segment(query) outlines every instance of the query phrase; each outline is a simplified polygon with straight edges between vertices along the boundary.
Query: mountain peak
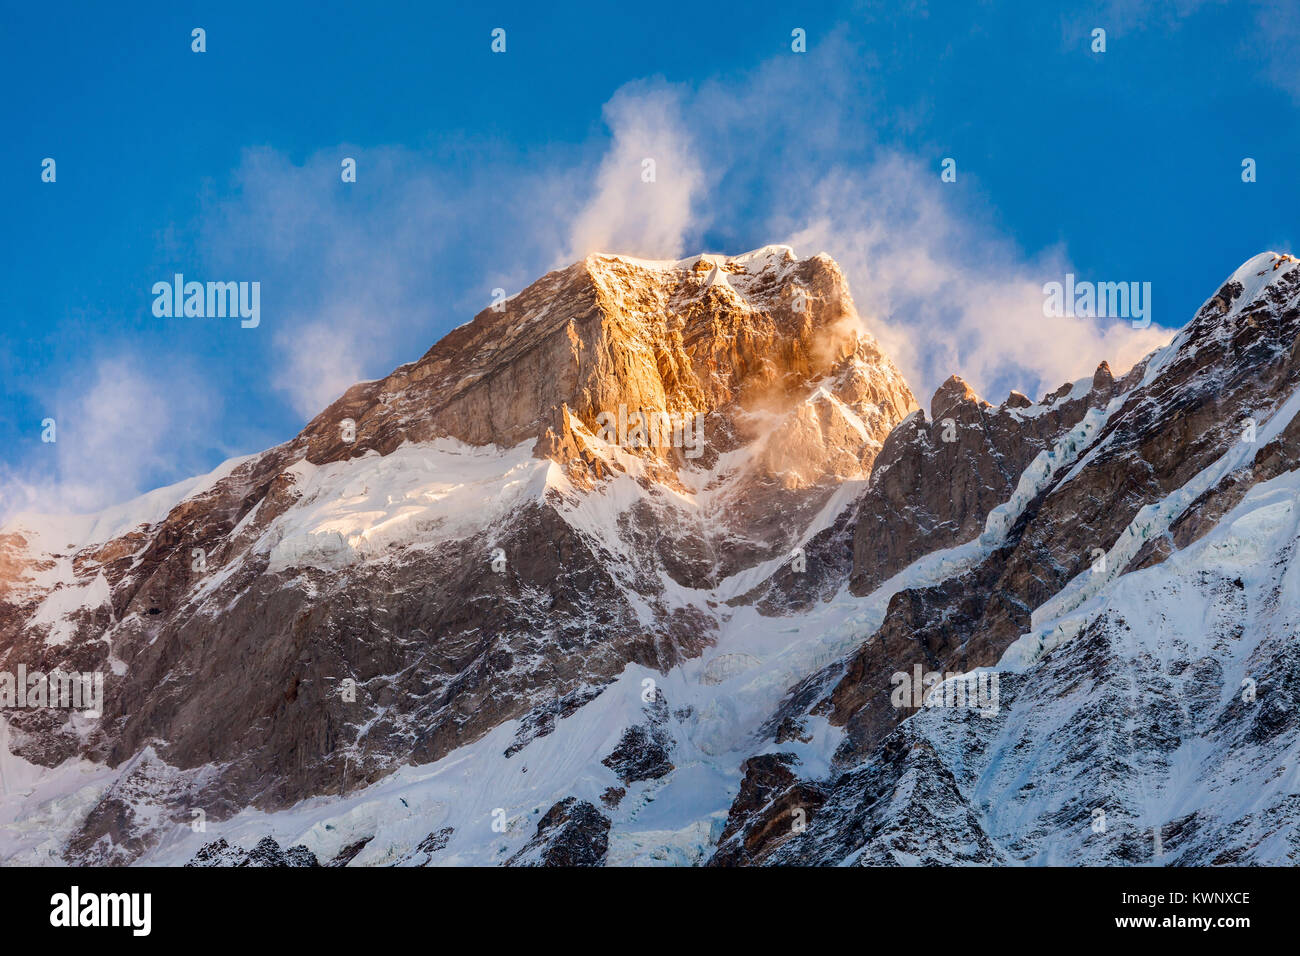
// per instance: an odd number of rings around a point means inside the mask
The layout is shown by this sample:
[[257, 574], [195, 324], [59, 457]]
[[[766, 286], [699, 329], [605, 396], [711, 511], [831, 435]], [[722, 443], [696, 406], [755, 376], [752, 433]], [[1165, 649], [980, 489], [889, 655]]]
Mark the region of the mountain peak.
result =
[[[848, 410], [850, 435], [862, 428], [874, 448], [915, 403], [901, 375], [862, 326], [841, 270], [828, 255], [799, 258], [789, 246], [773, 245], [735, 256], [703, 254], [675, 260], [650, 260], [618, 255], [593, 255], [538, 279], [516, 295], [485, 310], [432, 347], [419, 361], [400, 367], [385, 379], [355, 386], [310, 424], [301, 437], [314, 464], [351, 457], [367, 447], [386, 455], [403, 443], [447, 437], [473, 445], [515, 446], [524, 442], [551, 458], [583, 446], [582, 433], [597, 436], [606, 420], [628, 421], [640, 413], [714, 416], [708, 440], [715, 454], [754, 438], [761, 416], [792, 411], [823, 381], [834, 382], [827, 400]], [[342, 419], [355, 422], [356, 440], [347, 443], [338, 436]]]
[[977, 393], [958, 374], [953, 374], [937, 389], [930, 403], [931, 421], [939, 421], [943, 415], [960, 402], [972, 402], [979, 403], [981, 400]]
[[1291, 274], [1299, 261], [1291, 254], [1268, 251], [1254, 256], [1242, 263], [1222, 284], [1216, 293], [1204, 302], [1196, 314], [1197, 318], [1223, 316], [1233, 310], [1249, 305], [1264, 295], [1268, 288]]
[[[782, 244], [771, 244], [748, 252], [732, 256], [709, 253], [701, 253], [678, 259], [651, 259], [610, 252], [600, 252], [589, 254], [583, 261], [590, 266], [599, 267], [601, 263], [616, 261], [655, 271], [698, 271], [714, 266], [721, 268], [729, 265], [747, 271], [760, 271], [770, 263], [789, 263], [802, 261], [791, 246]], [[829, 257], [820, 254], [810, 258]]]

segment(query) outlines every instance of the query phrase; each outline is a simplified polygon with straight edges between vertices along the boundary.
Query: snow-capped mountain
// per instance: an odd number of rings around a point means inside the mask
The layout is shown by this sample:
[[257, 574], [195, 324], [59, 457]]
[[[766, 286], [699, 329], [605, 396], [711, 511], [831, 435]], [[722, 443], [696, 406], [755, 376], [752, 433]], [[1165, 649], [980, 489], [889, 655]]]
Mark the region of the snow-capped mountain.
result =
[[[714, 862], [819, 863], [1286, 863], [1296, 859], [1294, 825], [1300, 806], [1294, 668], [1296, 599], [1293, 564], [1300, 403], [1298, 355], [1300, 276], [1291, 257], [1263, 254], [1241, 266], [1176, 337], [1119, 382], [1107, 385], [1094, 406], [1022, 471], [1014, 493], [991, 513], [980, 537], [919, 559], [908, 572], [943, 559], [948, 567], [933, 583], [896, 592], [879, 626], [851, 654], [807, 678], [789, 694], [766, 727], [765, 744], [750, 765]], [[978, 669], [992, 695], [964, 708], [949, 675]], [[900, 701], [898, 673], [936, 675]], [[878, 461], [888, 460], [894, 440], [910, 441], [905, 423], [891, 435]], [[796, 833], [783, 818], [798, 807], [810, 822]], [[859, 517], [854, 554], [874, 537]], [[833, 752], [817, 737], [825, 723], [835, 728]]]
[[[1036, 402], [1016, 393], [994, 408], [954, 376], [923, 409], [863, 326], [836, 263], [775, 245], [739, 257], [699, 256], [670, 263], [600, 255], [548, 275], [454, 331], [418, 361], [351, 389], [288, 443], [93, 517], [18, 516], [0, 534], [0, 671], [104, 673], [102, 714], [4, 705], [0, 729], [0, 861], [241, 865], [1043, 862], [1288, 862], [1297, 794], [1292, 570], [1300, 276], [1289, 257], [1264, 254], [1241, 266], [1169, 345], [1117, 380], [1106, 365]], [[899, 700], [897, 674], [977, 673], [982, 707], [920, 706], [934, 679]]]

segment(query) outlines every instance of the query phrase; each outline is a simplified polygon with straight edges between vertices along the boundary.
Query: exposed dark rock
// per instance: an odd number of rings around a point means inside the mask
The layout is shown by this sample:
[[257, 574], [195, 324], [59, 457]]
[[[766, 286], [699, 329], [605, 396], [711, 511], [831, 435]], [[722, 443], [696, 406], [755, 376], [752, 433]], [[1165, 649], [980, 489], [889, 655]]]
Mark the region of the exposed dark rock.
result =
[[589, 803], [570, 797], [555, 804], [539, 821], [536, 835], [519, 851], [508, 860], [506, 865], [559, 867], [602, 866], [607, 852], [610, 820]]
[[252, 849], [247, 851], [229, 844], [221, 838], [203, 846], [185, 866], [204, 867], [315, 867], [320, 865], [315, 855], [304, 846], [296, 845], [284, 850], [272, 837], [268, 836], [260, 840]]
[[624, 784], [660, 778], [675, 769], [670, 757], [672, 739], [664, 730], [669, 717], [668, 707], [661, 692], [657, 691], [655, 698], [645, 709], [648, 718], [647, 722], [626, 729], [616, 748], [601, 762], [616, 773]]
[[344, 846], [329, 862], [323, 865], [330, 867], [340, 867], [347, 866], [364, 848], [374, 837], [368, 836]]

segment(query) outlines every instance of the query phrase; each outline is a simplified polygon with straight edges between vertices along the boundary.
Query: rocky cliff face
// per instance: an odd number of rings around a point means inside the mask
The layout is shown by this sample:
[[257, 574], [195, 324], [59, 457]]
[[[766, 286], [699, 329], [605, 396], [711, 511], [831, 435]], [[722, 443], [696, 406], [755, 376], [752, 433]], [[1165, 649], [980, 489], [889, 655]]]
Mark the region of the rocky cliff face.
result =
[[[923, 410], [858, 320], [844, 278], [832, 260], [772, 246], [747, 255], [654, 262], [600, 255], [551, 274], [450, 334], [418, 361], [348, 391], [291, 442], [96, 517], [20, 517], [0, 535], [0, 668], [105, 673], [102, 715], [6, 706], [0, 728], [0, 859], [225, 864], [287, 856], [337, 865], [1051, 862], [1141, 861], [1151, 830], [1186, 862], [1292, 861], [1292, 708], [1283, 686], [1293, 653], [1288, 494], [1300, 450], [1295, 262], [1266, 253], [1237, 270], [1170, 345], [1117, 379], [1106, 365], [1035, 402], [1017, 393], [992, 407], [954, 376]], [[985, 668], [979, 707], [924, 705], [943, 675]], [[1269, 767], [1266, 805], [1247, 806], [1253, 765]], [[1263, 688], [1248, 707], [1237, 697], [1247, 677]], [[1088, 833], [1100, 807], [1110, 829]]]

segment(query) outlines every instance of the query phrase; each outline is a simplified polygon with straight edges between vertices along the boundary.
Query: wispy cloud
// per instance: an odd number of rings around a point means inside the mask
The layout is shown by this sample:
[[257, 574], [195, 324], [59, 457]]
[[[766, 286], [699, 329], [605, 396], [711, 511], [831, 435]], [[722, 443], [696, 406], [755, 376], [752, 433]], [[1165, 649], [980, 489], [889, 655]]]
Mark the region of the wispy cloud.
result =
[[675, 258], [684, 255], [688, 229], [699, 230], [702, 224], [694, 210], [704, 179], [689, 132], [680, 120], [682, 106], [679, 93], [664, 84], [637, 84], [621, 88], [605, 106], [604, 114], [613, 138], [595, 176], [594, 190], [573, 221], [566, 260], [573, 261], [594, 252], [610, 251], [653, 258]]
[[1263, 0], [1256, 7], [1254, 42], [1251, 52], [1258, 50], [1262, 61], [1261, 70], [1266, 78], [1289, 95], [1293, 102], [1300, 103], [1300, 72], [1296, 67], [1296, 51], [1300, 46], [1300, 8], [1289, 0]]
[[221, 414], [220, 395], [202, 384], [202, 378], [188, 368], [159, 369], [131, 352], [123, 352], [96, 360], [81, 376], [71, 377], [42, 398], [54, 421], [54, 442], [43, 443], [42, 452], [21, 468], [5, 467], [0, 475], [0, 521], [19, 511], [86, 513], [129, 499], [146, 488], [158, 485], [160, 475], [195, 473], [206, 470], [196, 449], [214, 447]]
[[[936, 166], [896, 153], [886, 153], [865, 171], [842, 171], [824, 178], [809, 194], [807, 207], [784, 217], [791, 244], [803, 251], [826, 251], [837, 259], [850, 281], [858, 309], [887, 352], [895, 359], [923, 403], [949, 374], [960, 374], [991, 402], [1001, 401], [1013, 387], [1035, 396], [1062, 383], [1087, 375], [1104, 359], [1119, 372], [1168, 339], [1170, 332], [1157, 326], [1137, 330], [1120, 320], [1044, 317], [1043, 283], [1060, 280], [1072, 269], [1062, 250], [1051, 249], [1029, 260], [985, 222], [963, 218], [943, 199], [943, 189], [955, 188], [940, 182]], [[1141, 279], [1135, 276], [1102, 277], [1113, 281]]]
[[[1074, 7], [1060, 16], [1062, 48], [1088, 49], [1093, 28], [1105, 28], [1109, 39], [1148, 35], [1147, 39], [1171, 34], [1182, 29], [1198, 16], [1226, 13], [1244, 26], [1251, 26], [1237, 53], [1245, 62], [1252, 64], [1259, 77], [1285, 93], [1295, 102], [1300, 103], [1300, 75], [1295, 68], [1295, 49], [1300, 40], [1300, 8], [1290, 0], [1250, 0], [1244, 3], [1227, 0], [1096, 0]], [[1224, 51], [1214, 50], [1205, 54], [1220, 59]]]

